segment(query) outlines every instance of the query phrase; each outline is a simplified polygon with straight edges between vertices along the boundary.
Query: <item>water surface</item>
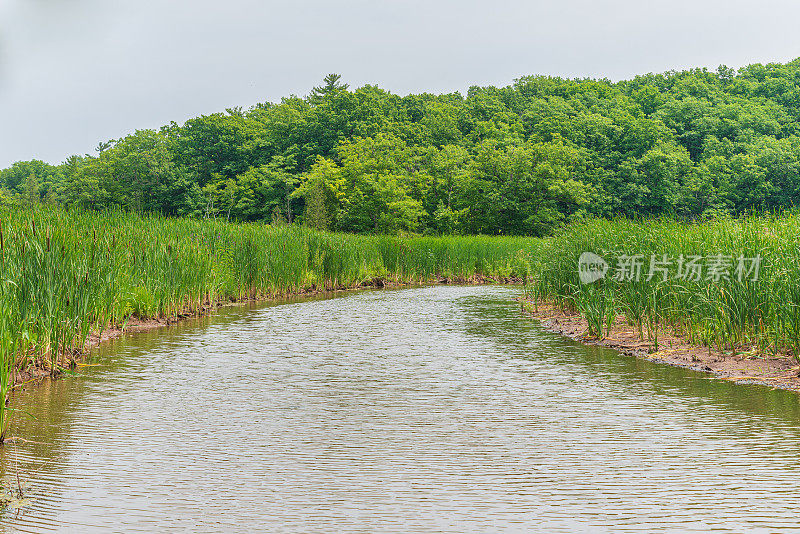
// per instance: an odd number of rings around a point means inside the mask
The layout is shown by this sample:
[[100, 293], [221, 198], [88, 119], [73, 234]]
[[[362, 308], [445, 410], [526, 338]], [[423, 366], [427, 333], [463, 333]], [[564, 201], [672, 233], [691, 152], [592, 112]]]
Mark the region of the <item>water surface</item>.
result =
[[247, 308], [226, 308], [214, 317], [119, 340], [102, 347], [82, 378], [67, 378], [16, 394], [12, 405], [36, 418], [18, 415], [12, 432], [31, 441], [0, 449], [1, 473], [15, 482], [17, 472], [30, 503], [0, 516], [4, 531], [115, 531], [160, 532], [171, 529], [206, 532], [591, 532], [790, 531], [797, 527], [800, 502], [800, 405], [795, 394], [708, 380], [705, 375], [627, 358], [607, 349], [584, 347], [548, 333], [520, 312], [513, 287], [433, 287], [373, 292]]

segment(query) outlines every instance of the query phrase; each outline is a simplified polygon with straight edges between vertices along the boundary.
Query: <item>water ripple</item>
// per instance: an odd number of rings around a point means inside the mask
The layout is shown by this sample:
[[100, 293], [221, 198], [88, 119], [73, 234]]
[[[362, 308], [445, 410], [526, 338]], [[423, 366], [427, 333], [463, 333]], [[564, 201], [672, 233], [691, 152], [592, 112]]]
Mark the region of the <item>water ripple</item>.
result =
[[795, 530], [800, 499], [800, 408], [795, 394], [709, 381], [694, 373], [633, 360], [602, 349], [582, 347], [545, 332], [521, 315], [510, 288], [437, 287], [408, 290], [368, 292], [336, 298], [221, 310], [219, 316], [121, 340], [103, 348], [84, 378], [63, 380], [18, 394], [12, 403], [36, 417], [16, 419], [13, 432], [35, 442], [10, 446], [0, 451], [3, 476], [21, 475], [31, 504], [0, 516], [4, 531], [161, 531], [168, 529], [209, 532], [608, 532], [770, 532]]

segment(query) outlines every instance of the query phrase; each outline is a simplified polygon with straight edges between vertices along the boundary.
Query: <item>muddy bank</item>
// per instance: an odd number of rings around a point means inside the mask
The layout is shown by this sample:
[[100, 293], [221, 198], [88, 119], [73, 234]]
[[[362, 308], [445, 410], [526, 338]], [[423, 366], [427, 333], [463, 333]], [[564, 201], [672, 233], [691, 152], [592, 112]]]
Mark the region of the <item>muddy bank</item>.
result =
[[308, 297], [328, 293], [346, 292], [370, 289], [399, 288], [427, 285], [444, 284], [472, 285], [491, 284], [522, 284], [522, 279], [479, 275], [466, 278], [440, 278], [423, 282], [400, 282], [383, 278], [373, 278], [354, 286], [320, 287], [313, 286], [299, 291], [280, 294], [265, 298], [257, 298], [218, 302], [204, 306], [201, 314], [182, 314], [170, 317], [148, 318], [130, 317], [123, 326], [106, 327], [102, 332], [91, 331], [83, 350], [60, 355], [57, 372], [52, 373], [48, 362], [38, 360], [23, 368], [16, 368], [12, 370], [13, 389], [18, 389], [37, 384], [46, 379], [57, 378], [71, 371], [80, 372], [81, 367], [87, 365], [85, 361], [93, 348], [105, 342], [116, 339], [124, 335], [148, 331], [176, 324], [183, 320], [206, 316], [223, 306], [245, 305], [301, 297]]
[[779, 353], [775, 355], [760, 353], [753, 348], [741, 347], [736, 350], [721, 351], [691, 344], [684, 338], [666, 329], [658, 333], [658, 348], [654, 343], [640, 340], [636, 327], [628, 324], [624, 317], [617, 317], [607, 337], [601, 340], [588, 336], [588, 322], [578, 314], [565, 312], [559, 307], [546, 303], [536, 303], [522, 300], [522, 306], [548, 330], [580, 342], [614, 349], [624, 354], [651, 361], [713, 374], [717, 378], [741, 383], [765, 385], [775, 388], [800, 391], [800, 378], [798, 374], [800, 367], [791, 355]]

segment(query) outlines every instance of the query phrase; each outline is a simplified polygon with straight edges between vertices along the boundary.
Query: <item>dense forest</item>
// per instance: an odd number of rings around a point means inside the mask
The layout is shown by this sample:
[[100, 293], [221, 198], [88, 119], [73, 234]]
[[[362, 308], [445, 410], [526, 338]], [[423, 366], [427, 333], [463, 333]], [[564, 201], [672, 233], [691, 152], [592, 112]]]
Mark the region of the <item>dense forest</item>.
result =
[[321, 229], [365, 233], [436, 233], [543, 235], [565, 223], [591, 216], [650, 216], [667, 214], [690, 219], [786, 208], [800, 198], [800, 59], [784, 64], [755, 64], [736, 70], [724, 67], [645, 75], [619, 82], [539, 76], [522, 77], [509, 87], [471, 87], [467, 93], [395, 95], [370, 84], [352, 91], [337, 75], [330, 75], [305, 98], [290, 96], [277, 103], [260, 103], [249, 109], [235, 108], [99, 144], [96, 155], [72, 156], [60, 165], [27, 160], [0, 171], [0, 204], [53, 203], [86, 209], [118, 208], [200, 218], [304, 224]]

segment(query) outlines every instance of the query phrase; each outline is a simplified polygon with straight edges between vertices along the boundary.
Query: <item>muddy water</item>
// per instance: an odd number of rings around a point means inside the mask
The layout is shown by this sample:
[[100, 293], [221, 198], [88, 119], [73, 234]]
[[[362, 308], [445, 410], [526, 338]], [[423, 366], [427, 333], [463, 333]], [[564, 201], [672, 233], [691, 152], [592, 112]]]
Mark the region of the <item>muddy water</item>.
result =
[[167, 529], [207, 532], [370, 532], [769, 531], [794, 530], [800, 521], [800, 406], [795, 394], [710, 381], [702, 375], [634, 360], [603, 349], [583, 347], [548, 333], [521, 315], [512, 288], [436, 287], [366, 293], [247, 309], [230, 307], [215, 317], [121, 340], [102, 348], [82, 377], [64, 379], [14, 396], [13, 406], [30, 414], [18, 413], [13, 432], [31, 441], [0, 450], [4, 478], [15, 487], [18, 472], [26, 500], [22, 507], [8, 507], [0, 519], [4, 531], [114, 531], [161, 532]]

